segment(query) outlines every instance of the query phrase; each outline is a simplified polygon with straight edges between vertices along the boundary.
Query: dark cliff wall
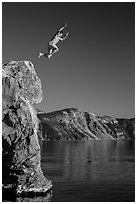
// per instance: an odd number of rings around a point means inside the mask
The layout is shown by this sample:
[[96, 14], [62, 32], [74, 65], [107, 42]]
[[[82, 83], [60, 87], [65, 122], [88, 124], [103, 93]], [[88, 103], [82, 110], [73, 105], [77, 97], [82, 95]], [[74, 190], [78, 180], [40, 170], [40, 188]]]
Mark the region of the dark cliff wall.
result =
[[69, 108], [71, 109], [66, 109], [49, 113], [44, 113], [38, 114], [38, 116], [40, 123], [40, 128], [42, 136], [47, 139], [59, 139], [57, 140], [63, 139], [74, 140], [89, 139], [87, 140], [96, 139], [100, 139], [98, 140], [107, 139], [114, 140], [119, 139], [123, 139], [127, 138], [130, 139], [134, 139], [135, 135], [134, 131], [135, 129], [135, 119], [119, 119], [106, 116], [102, 115], [89, 113], [85, 112], [82, 112], [77, 109], [73, 108]]

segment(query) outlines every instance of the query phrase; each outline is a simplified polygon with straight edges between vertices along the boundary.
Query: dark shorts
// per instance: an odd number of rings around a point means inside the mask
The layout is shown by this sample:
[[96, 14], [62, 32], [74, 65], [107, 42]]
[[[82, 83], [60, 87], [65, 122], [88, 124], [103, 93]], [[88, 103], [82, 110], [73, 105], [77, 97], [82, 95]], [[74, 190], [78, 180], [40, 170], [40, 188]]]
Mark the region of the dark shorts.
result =
[[52, 50], [53, 51], [57, 49], [52, 45], [49, 45], [48, 48], [48, 50]]

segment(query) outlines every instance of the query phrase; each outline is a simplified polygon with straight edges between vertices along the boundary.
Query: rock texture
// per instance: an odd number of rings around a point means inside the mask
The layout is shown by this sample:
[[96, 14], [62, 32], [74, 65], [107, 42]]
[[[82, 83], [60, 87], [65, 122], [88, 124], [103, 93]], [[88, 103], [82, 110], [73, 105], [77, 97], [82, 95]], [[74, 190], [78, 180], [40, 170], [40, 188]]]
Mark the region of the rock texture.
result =
[[135, 118], [129, 119], [122, 119], [114, 118], [102, 115], [90, 113], [79, 111], [80, 110], [73, 108], [69, 108], [71, 109], [66, 109], [49, 113], [40, 113], [39, 112], [38, 117], [40, 121], [40, 128], [42, 135], [42, 137], [48, 139], [52, 140], [54, 139], [61, 140], [59, 139], [76, 140], [80, 140], [84, 139], [93, 140], [91, 139], [97, 140], [110, 139], [108, 140], [126, 139], [124, 138], [130, 139], [134, 139], [135, 135]]
[[3, 65], [2, 75], [3, 101], [3, 105], [2, 138], [2, 176], [3, 187], [4, 191], [8, 191], [12, 190], [16, 195], [22, 195], [46, 193], [52, 186], [52, 182], [45, 178], [41, 169], [41, 160], [40, 149], [37, 132], [38, 128], [38, 121], [36, 113], [32, 105], [38, 103], [42, 101], [42, 95], [41, 84], [40, 80], [37, 76], [32, 63], [28, 61], [12, 61], [9, 63]]

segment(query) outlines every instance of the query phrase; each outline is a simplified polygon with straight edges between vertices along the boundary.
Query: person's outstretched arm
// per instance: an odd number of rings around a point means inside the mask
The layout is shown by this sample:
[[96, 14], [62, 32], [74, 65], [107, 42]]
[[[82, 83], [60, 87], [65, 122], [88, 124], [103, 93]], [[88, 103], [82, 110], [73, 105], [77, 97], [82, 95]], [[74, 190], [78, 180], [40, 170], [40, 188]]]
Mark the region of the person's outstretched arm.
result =
[[65, 28], [67, 24], [65, 23], [63, 27], [58, 30], [61, 31]]
[[61, 41], [65, 40], [67, 37], [69, 33], [67, 33], [62, 39], [61, 37]]

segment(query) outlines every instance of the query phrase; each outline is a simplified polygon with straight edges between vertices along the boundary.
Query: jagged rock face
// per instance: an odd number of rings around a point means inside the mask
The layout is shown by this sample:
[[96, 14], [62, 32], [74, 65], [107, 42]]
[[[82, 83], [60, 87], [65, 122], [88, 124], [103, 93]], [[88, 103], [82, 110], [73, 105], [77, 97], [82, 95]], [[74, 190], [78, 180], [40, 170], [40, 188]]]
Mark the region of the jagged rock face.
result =
[[135, 119], [118, 119], [110, 117], [97, 114], [90, 113], [84, 112], [79, 111], [78, 109], [70, 108], [71, 109], [66, 109], [49, 113], [45, 113], [38, 114], [38, 117], [40, 121], [40, 129], [44, 137], [48, 139], [56, 139], [61, 140], [59, 139], [78, 140], [86, 139], [90, 140], [94, 139], [99, 140], [107, 139], [112, 140], [130, 138], [134, 139], [134, 128], [135, 130], [134, 123]]
[[52, 182], [45, 178], [41, 169], [41, 160], [40, 149], [37, 132], [38, 128], [38, 121], [36, 113], [32, 105], [38, 103], [42, 100], [42, 95], [41, 84], [40, 80], [37, 76], [32, 63], [27, 61], [13, 61], [3, 66], [2, 76], [3, 96], [3, 109], [2, 134], [3, 132], [2, 141], [2, 145], [3, 149], [2, 153], [3, 179], [3, 185], [4, 189], [14, 188], [16, 193], [18, 194], [37, 193], [41, 193], [45, 192], [52, 187]]

